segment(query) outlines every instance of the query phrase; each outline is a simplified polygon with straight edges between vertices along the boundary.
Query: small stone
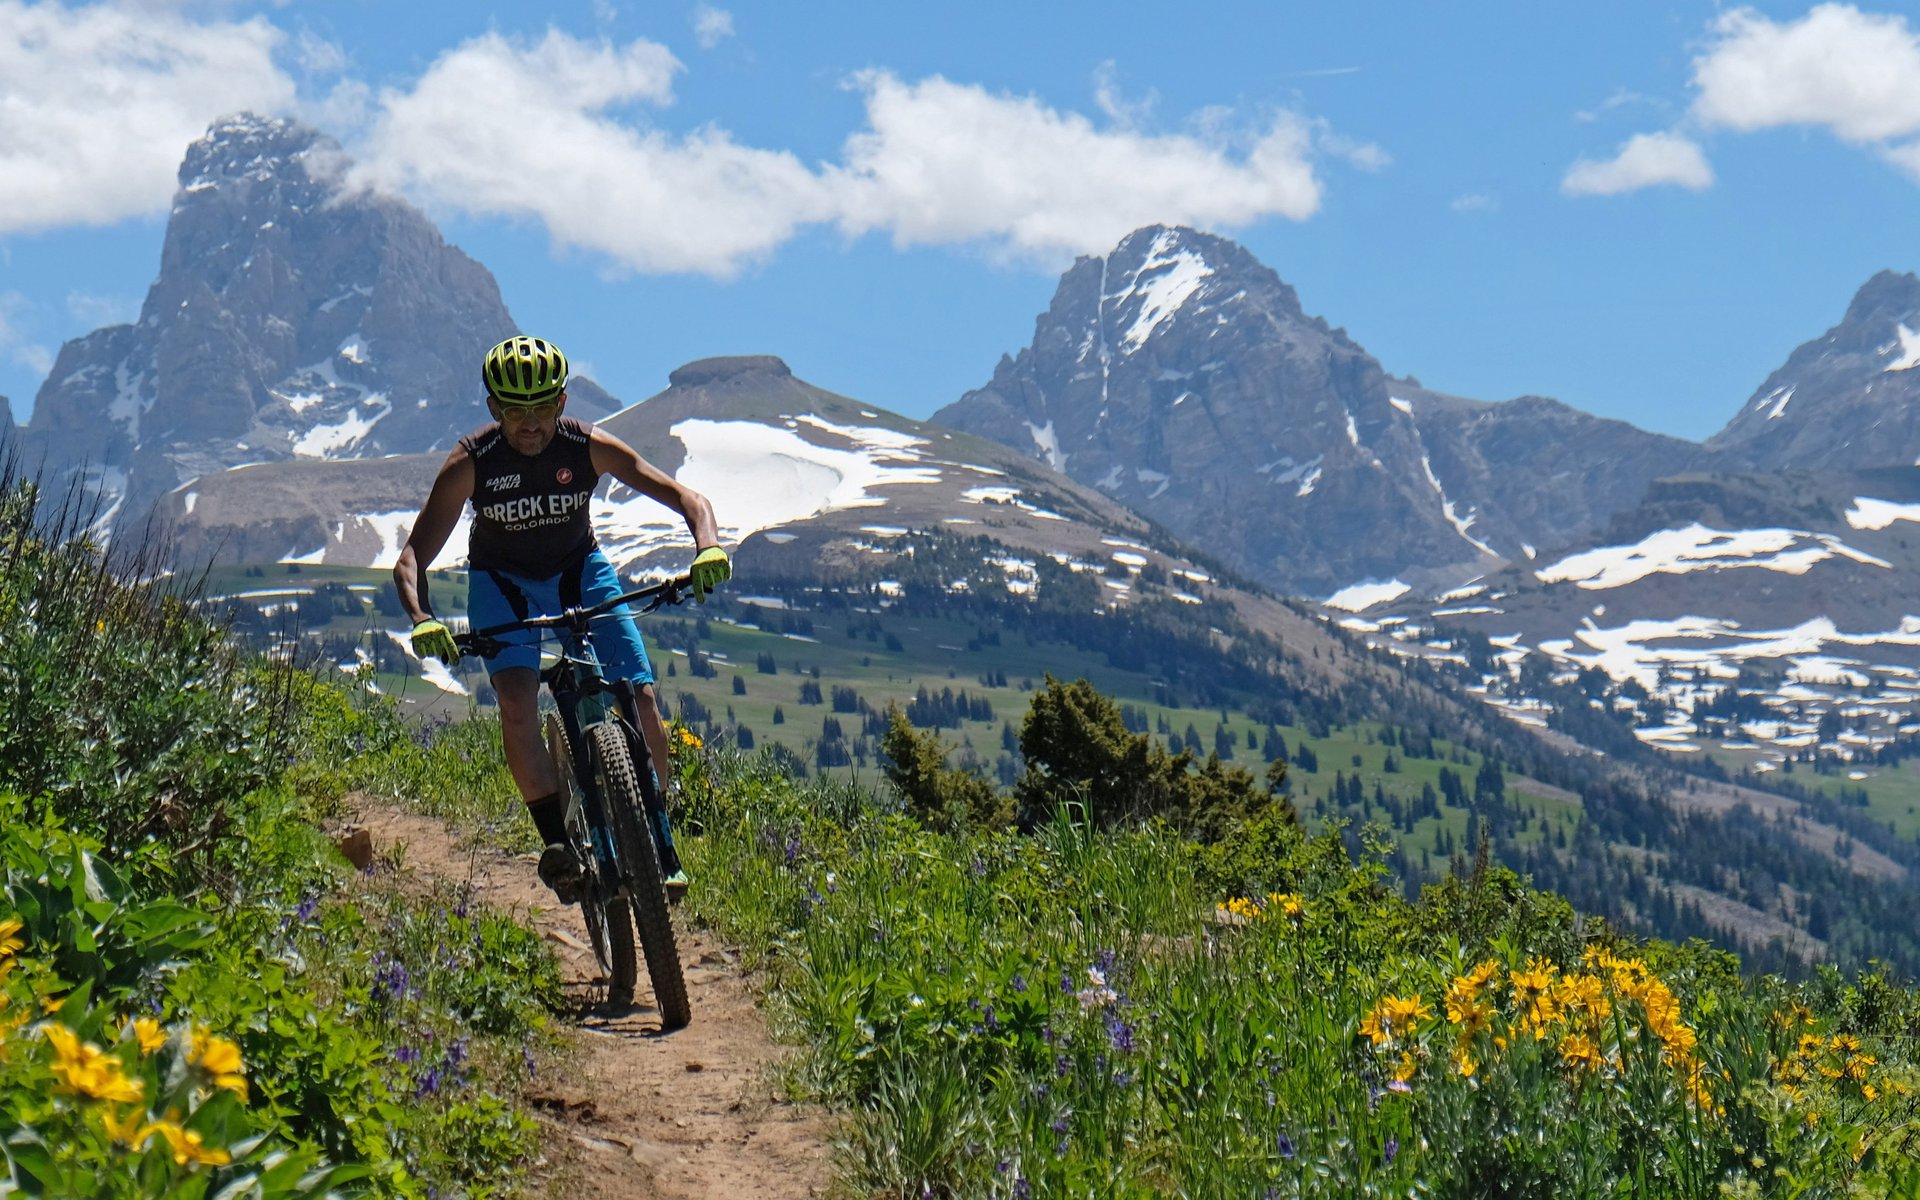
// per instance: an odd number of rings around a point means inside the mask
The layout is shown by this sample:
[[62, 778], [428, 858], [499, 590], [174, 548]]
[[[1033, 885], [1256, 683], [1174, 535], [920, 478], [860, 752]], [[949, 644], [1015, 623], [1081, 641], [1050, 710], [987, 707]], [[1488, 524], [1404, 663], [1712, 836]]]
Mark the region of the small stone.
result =
[[371, 832], [363, 825], [347, 826], [340, 834], [336, 844], [339, 851], [356, 870], [365, 871], [370, 867], [373, 859], [373, 846]]

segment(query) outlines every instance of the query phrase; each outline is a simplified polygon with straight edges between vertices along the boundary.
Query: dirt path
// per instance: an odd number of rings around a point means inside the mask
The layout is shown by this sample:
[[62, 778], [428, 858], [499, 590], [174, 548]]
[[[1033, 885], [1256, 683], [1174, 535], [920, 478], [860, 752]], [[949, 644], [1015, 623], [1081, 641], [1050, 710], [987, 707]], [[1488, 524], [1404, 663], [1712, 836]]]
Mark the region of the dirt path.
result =
[[[827, 1179], [828, 1121], [821, 1113], [777, 1096], [767, 1069], [786, 1052], [771, 1041], [738, 956], [707, 934], [677, 922], [679, 947], [693, 1001], [694, 1020], [687, 1028], [663, 1036], [643, 978], [638, 1008], [618, 1019], [584, 1015], [577, 1021], [575, 1077], [537, 1082], [529, 1098], [547, 1128], [549, 1195], [570, 1200], [783, 1200], [821, 1195]], [[581, 990], [598, 973], [576, 910], [554, 908], [551, 894], [538, 884], [531, 860], [462, 847], [441, 821], [370, 807], [361, 814], [377, 856], [385, 859], [399, 845], [403, 869], [472, 886], [484, 902], [524, 916], [553, 944], [566, 979]]]

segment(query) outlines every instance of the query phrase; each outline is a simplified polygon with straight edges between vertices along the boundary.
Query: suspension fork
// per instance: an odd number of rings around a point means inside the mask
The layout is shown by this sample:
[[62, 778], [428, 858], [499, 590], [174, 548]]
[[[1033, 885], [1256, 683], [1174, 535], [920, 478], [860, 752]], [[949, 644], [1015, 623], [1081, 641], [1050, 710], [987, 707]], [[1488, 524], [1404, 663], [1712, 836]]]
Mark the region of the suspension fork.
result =
[[593, 753], [579, 716], [581, 697], [577, 692], [554, 689], [553, 694], [572, 758], [575, 781], [580, 792], [591, 844], [603, 878], [613, 878], [615, 861], [610, 826], [596, 773], [593, 769]]
[[681, 866], [673, 840], [670, 819], [666, 809], [665, 792], [668, 764], [654, 764], [639, 719], [636, 690], [629, 679], [620, 679], [610, 684], [619, 707], [630, 750], [636, 764], [642, 768], [642, 794], [661, 860], [663, 874], [671, 875], [679, 871]]

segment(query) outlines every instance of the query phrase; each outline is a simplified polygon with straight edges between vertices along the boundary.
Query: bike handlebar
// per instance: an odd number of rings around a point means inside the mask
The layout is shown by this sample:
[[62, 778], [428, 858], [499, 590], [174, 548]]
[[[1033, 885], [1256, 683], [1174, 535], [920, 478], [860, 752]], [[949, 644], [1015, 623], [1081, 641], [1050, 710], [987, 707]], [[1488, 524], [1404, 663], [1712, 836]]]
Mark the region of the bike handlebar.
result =
[[518, 620], [454, 635], [454, 643], [465, 653], [481, 652], [479, 644], [503, 634], [529, 629], [579, 627], [621, 605], [643, 600], [647, 601], [634, 615], [646, 615], [664, 606], [684, 603], [691, 590], [691, 576], [680, 576], [612, 597], [590, 606], [566, 609], [560, 614]]

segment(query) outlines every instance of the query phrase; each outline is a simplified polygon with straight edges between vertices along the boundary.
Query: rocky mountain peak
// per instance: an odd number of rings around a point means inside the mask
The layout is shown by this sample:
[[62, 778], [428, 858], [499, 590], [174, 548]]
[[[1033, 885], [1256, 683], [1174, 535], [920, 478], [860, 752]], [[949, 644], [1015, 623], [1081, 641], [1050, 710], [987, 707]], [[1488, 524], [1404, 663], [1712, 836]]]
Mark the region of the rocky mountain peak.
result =
[[338, 151], [337, 144], [295, 121], [245, 112], [226, 117], [209, 127], [207, 133], [189, 145], [178, 174], [180, 187], [189, 194], [235, 181], [270, 182], [287, 177], [287, 165], [305, 156], [318, 142]]
[[690, 362], [672, 371], [669, 376], [670, 386], [678, 388], [701, 387], [729, 383], [750, 385], [766, 381], [791, 377], [792, 372], [784, 360], [772, 355], [710, 357]]
[[[1498, 406], [1446, 397], [1392, 375], [1341, 329], [1305, 312], [1295, 290], [1245, 249], [1225, 237], [1159, 224], [1130, 233], [1107, 256], [1080, 259], [1064, 276], [1030, 346], [1002, 361], [988, 384], [937, 413], [936, 420], [1028, 452], [1215, 552], [1246, 574], [1282, 589], [1318, 596], [1361, 581], [1443, 582], [1560, 541], [1635, 497], [1647, 478], [1685, 459], [1692, 448], [1537, 397]], [[1521, 496], [1513, 479], [1554, 482]], [[1552, 459], [1538, 476], [1514, 465]]]
[[1722, 431], [1707, 443], [1724, 454], [1733, 469], [1846, 469], [1913, 464], [1920, 459], [1920, 276], [1883, 269], [1856, 292], [1840, 322], [1821, 337], [1801, 345], [1762, 385]]
[[[112, 521], [140, 520], [156, 498], [204, 473], [252, 461], [366, 458], [443, 449], [483, 419], [477, 365], [488, 346], [518, 330], [489, 271], [444, 240], [426, 216], [394, 197], [338, 189], [346, 161], [337, 143], [293, 121], [242, 113], [215, 123], [185, 154], [157, 276], [136, 325], [110, 327], [65, 344], [37, 398], [27, 433], [55, 471], [75, 472], [101, 492]], [[578, 378], [569, 389], [573, 413], [593, 420], [616, 407], [592, 381]]]

